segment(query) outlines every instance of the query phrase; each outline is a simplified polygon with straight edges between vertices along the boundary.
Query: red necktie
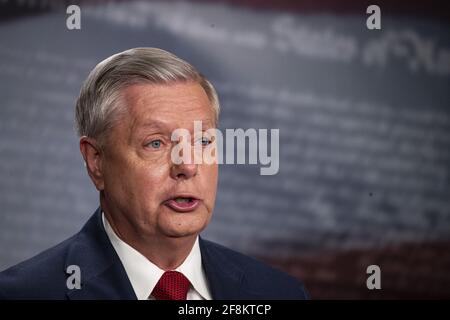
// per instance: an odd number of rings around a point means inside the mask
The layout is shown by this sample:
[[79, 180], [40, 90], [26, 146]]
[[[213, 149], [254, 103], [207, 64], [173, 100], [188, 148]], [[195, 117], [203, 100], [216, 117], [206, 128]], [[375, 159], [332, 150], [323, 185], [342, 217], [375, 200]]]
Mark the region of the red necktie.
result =
[[161, 277], [153, 290], [152, 295], [157, 300], [186, 300], [187, 293], [189, 289], [190, 285], [189, 281], [182, 273], [175, 271], [166, 271]]

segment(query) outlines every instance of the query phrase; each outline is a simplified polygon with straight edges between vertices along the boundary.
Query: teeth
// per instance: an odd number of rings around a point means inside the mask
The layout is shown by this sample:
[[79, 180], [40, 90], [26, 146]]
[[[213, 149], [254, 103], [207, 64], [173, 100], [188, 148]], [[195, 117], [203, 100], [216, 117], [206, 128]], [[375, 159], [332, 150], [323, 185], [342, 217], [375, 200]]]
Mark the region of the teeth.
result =
[[190, 199], [188, 198], [179, 198], [181, 197], [177, 198], [174, 200], [178, 203], [186, 203], [190, 201]]

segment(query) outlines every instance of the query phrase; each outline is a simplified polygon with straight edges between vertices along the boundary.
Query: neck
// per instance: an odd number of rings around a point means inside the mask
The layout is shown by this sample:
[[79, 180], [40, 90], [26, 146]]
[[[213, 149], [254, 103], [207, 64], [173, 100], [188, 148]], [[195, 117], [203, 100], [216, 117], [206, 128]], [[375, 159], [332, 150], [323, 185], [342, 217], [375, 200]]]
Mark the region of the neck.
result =
[[[105, 216], [112, 229], [119, 238], [139, 252], [150, 261], [161, 269], [166, 271], [175, 269], [181, 265], [190, 253], [196, 241], [197, 235], [191, 235], [184, 237], [172, 237], [155, 235], [151, 236], [142, 236], [137, 233], [127, 220], [112, 216], [109, 211], [102, 207]], [[116, 226], [121, 225], [120, 229]]]

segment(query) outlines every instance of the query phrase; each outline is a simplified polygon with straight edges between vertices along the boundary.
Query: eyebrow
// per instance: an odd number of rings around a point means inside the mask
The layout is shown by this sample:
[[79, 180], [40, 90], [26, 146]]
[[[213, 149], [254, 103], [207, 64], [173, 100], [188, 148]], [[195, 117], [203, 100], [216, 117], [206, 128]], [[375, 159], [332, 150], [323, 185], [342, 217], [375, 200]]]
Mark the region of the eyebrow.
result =
[[215, 121], [209, 118], [201, 120], [198, 121], [202, 121], [202, 127], [206, 127], [208, 128], [215, 127]]
[[136, 124], [132, 127], [135, 128], [147, 128], [164, 129], [168, 129], [171, 127], [165, 123], [165, 122], [157, 120], [150, 120], [152, 121], [145, 122], [138, 125], [139, 124]]
[[[148, 128], [153, 129], [157, 129], [171, 131], [172, 131], [179, 128], [175, 128], [171, 130], [171, 126], [166, 122], [158, 120], [152, 120], [139, 124], [134, 123], [131, 128], [131, 129], [135, 129], [140, 130], [141, 128], [146, 129]], [[207, 119], [195, 120], [196, 121], [201, 121], [202, 123], [202, 129], [207, 128], [215, 127], [214, 122], [212, 119], [208, 118]]]
[[132, 141], [133, 137], [140, 137], [145, 130], [152, 129], [166, 131], [171, 131], [168, 129], [170, 129], [165, 122], [157, 120], [153, 120], [141, 123], [140, 123], [135, 119], [132, 124], [129, 128], [129, 141]]

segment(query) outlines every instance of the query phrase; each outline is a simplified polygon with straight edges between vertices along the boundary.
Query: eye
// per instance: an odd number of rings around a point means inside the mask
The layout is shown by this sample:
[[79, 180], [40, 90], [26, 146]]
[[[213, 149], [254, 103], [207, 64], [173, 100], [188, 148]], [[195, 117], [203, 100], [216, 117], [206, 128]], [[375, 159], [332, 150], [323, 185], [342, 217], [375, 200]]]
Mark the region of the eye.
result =
[[158, 139], [159, 140], [154, 140], [149, 143], [148, 145], [152, 147], [153, 148], [157, 149], [161, 147], [162, 141]]
[[202, 137], [201, 142], [202, 146], [206, 146], [212, 143], [212, 140], [206, 137]]

